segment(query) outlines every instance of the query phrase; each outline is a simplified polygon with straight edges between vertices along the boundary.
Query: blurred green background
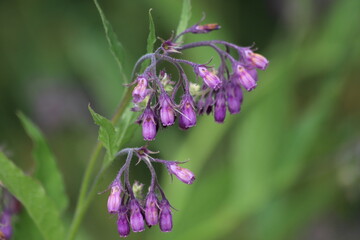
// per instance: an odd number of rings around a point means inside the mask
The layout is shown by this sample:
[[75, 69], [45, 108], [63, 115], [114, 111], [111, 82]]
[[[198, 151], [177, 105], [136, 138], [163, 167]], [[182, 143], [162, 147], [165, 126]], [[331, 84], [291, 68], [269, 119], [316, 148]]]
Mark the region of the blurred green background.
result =
[[[360, 239], [360, 45], [360, 0], [278, 0], [246, 1], [192, 0], [192, 24], [196, 23], [205, 11], [207, 23], [216, 22], [222, 26], [221, 30], [205, 35], [186, 36], [185, 41], [223, 39], [246, 47], [255, 42], [259, 52], [271, 60], [268, 70], [260, 73], [260, 81], [257, 90], [246, 94], [241, 114], [228, 117], [223, 125], [216, 124], [211, 116], [201, 117], [196, 127], [185, 132], [174, 126], [158, 133], [157, 141], [150, 144], [150, 149], [161, 151], [159, 158], [171, 160], [190, 160], [187, 165], [197, 176], [195, 184], [188, 186], [170, 178], [163, 168], [157, 169], [169, 200], [178, 211], [174, 211], [174, 228], [172, 233], [161, 233], [157, 226], [144, 232], [130, 235], [128, 239], [197, 239], [214, 239], [279, 240], [283, 239], [350, 240]], [[45, 134], [65, 176], [66, 188], [72, 201], [66, 218], [71, 218], [83, 172], [97, 136], [97, 130], [87, 110], [88, 102], [98, 112], [110, 118], [116, 107], [124, 89], [116, 64], [109, 50], [100, 18], [92, 1], [16, 0], [0, 2], [0, 148], [30, 174], [33, 166], [30, 150], [32, 145], [16, 116], [16, 111], [21, 110], [37, 123]], [[127, 51], [125, 67], [129, 71], [138, 57], [145, 53], [148, 30], [148, 9], [152, 7], [157, 36], [167, 39], [176, 28], [181, 8], [181, 0], [102, 0], [100, 4]], [[107, 193], [95, 198], [85, 218], [79, 239], [117, 239], [116, 219], [108, 215], [106, 209]], [[210, 49], [202, 48], [184, 53], [184, 58], [205, 62], [216, 54]], [[99, 192], [104, 189], [115, 176], [123, 160], [117, 160], [100, 182]], [[132, 171], [136, 178], [147, 184], [150, 176], [141, 164]], [[129, 146], [139, 146], [144, 144], [138, 131]]]

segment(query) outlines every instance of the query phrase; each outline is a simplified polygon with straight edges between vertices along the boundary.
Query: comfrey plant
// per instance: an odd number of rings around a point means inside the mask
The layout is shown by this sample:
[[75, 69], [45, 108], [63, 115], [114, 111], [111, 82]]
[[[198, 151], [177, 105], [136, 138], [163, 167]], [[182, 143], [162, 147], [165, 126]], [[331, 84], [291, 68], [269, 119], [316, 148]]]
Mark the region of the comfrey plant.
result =
[[[170, 232], [173, 228], [172, 214], [173, 209], [158, 181], [153, 164], [162, 164], [170, 174], [186, 184], [192, 184], [196, 176], [189, 170], [182, 167], [183, 162], [162, 160], [154, 157], [155, 152], [150, 151], [147, 147], [127, 148], [130, 139], [135, 131], [133, 127], [135, 122], [142, 126], [142, 138], [147, 142], [155, 139], [159, 128], [164, 128], [174, 125], [177, 120], [180, 129], [188, 129], [196, 125], [198, 115], [213, 113], [215, 121], [219, 123], [224, 122], [227, 111], [231, 114], [239, 113], [243, 99], [243, 90], [250, 91], [256, 88], [258, 80], [257, 70], [265, 70], [268, 65], [268, 60], [254, 51], [253, 47], [241, 47], [225, 41], [215, 40], [183, 43], [182, 38], [187, 34], [204, 34], [221, 28], [218, 24], [202, 24], [203, 20], [191, 27], [187, 27], [190, 11], [190, 0], [183, 0], [183, 9], [176, 35], [167, 40], [163, 40], [160, 46], [155, 51], [153, 46], [156, 40], [154, 23], [149, 11], [150, 29], [146, 54], [139, 58], [132, 71], [131, 81], [127, 81], [122, 66], [122, 52], [121, 45], [98, 3], [94, 0], [96, 6], [100, 14], [110, 48], [120, 68], [121, 75], [124, 82], [131, 82], [126, 90], [114, 115], [111, 120], [102, 116], [89, 107], [90, 112], [95, 122], [99, 127], [99, 140], [92, 152], [86, 167], [70, 228], [66, 230], [66, 221], [62, 221], [62, 216], [67, 208], [69, 200], [66, 193], [62, 175], [57, 166], [56, 160], [40, 130], [22, 113], [18, 114], [24, 128], [34, 143], [34, 169], [31, 176], [19, 168], [0, 150], [0, 180], [8, 192], [1, 195], [0, 210], [0, 239], [10, 239], [12, 232], [21, 231], [25, 234], [26, 228], [13, 229], [13, 216], [17, 213], [12, 206], [14, 201], [3, 200], [12, 194], [21, 204], [38, 229], [38, 236], [31, 236], [35, 239], [66, 240], [74, 240], [91, 202], [98, 191], [100, 177], [116, 158], [123, 155], [127, 156], [115, 179], [107, 187], [110, 192], [107, 202], [107, 211], [112, 215], [116, 215], [119, 237], [127, 237], [131, 231], [136, 232], [144, 231], [146, 225], [150, 226], [159, 225], [161, 231]], [[129, 179], [131, 162], [134, 157], [146, 164], [152, 176], [146, 196], [142, 195], [143, 184], [136, 182], [132, 185]], [[208, 47], [214, 50], [220, 61], [219, 66], [211, 66], [210, 61], [206, 63], [199, 63], [182, 58], [185, 50], [200, 47]], [[159, 63], [166, 62], [174, 66], [178, 74], [174, 77], [165, 69], [159, 69]], [[184, 66], [190, 67], [193, 73], [185, 73]], [[200, 79], [201, 85], [195, 82], [195, 78]], [[130, 107], [131, 99], [135, 106]]]
[[[143, 111], [137, 121], [142, 127], [143, 140], [150, 141], [155, 139], [159, 126], [167, 127], [173, 125], [177, 116], [179, 118], [178, 122], [180, 129], [187, 129], [196, 125], [197, 119], [196, 115], [201, 114], [214, 112], [214, 118], [216, 122], [223, 123], [226, 116], [226, 107], [231, 114], [235, 114], [240, 112], [243, 96], [242, 90], [251, 91], [256, 88], [258, 79], [257, 73], [257, 69], [265, 70], [269, 63], [267, 59], [258, 53], [254, 53], [251, 47], [241, 47], [225, 41], [216, 40], [195, 42], [187, 44], [181, 44], [177, 42], [180, 37], [188, 33], [207, 33], [221, 28], [218, 24], [210, 24], [200, 25], [201, 22], [190, 27], [171, 39], [162, 42], [161, 46], [153, 53], [146, 54], [139, 59], [135, 66], [135, 71], [147, 59], [151, 60], [150, 65], [142, 72], [140, 72], [132, 84], [136, 84], [132, 93], [133, 101], [135, 104], [134, 111]], [[220, 66], [216, 69], [208, 64], [198, 63], [183, 59], [177, 58], [173, 55], [179, 56], [185, 50], [199, 47], [209, 47], [215, 50], [221, 61]], [[157, 65], [164, 61], [170, 63], [175, 66], [179, 76], [176, 81], [170, 78], [169, 74], [164, 70], [157, 72]], [[201, 78], [203, 82], [201, 86], [189, 81], [188, 77], [184, 70], [182, 65], [187, 65], [191, 67], [195, 75]], [[237, 53], [237, 57], [233, 57], [230, 53], [229, 49], [233, 49]], [[176, 97], [181, 95], [180, 102], [176, 103]]]
[[[257, 69], [264, 70], [268, 67], [268, 60], [260, 54], [254, 53], [250, 47], [241, 47], [225, 41], [216, 40], [195, 42], [186, 44], [182, 44], [177, 41], [180, 37], [188, 33], [207, 33], [221, 28], [218, 24], [209, 24], [201, 25], [201, 21], [168, 40], [162, 42], [161, 46], [154, 51], [143, 56], [138, 60], [134, 67], [133, 76], [139, 67], [145, 60], [149, 59], [150, 63], [143, 72], [138, 72], [136, 78], [129, 86], [136, 85], [132, 91], [132, 100], [135, 105], [132, 110], [137, 112], [142, 111], [136, 122], [142, 126], [143, 139], [147, 141], [155, 140], [159, 126], [166, 127], [173, 125], [177, 116], [180, 129], [186, 129], [196, 126], [197, 114], [201, 114], [214, 112], [214, 120], [219, 123], [224, 122], [227, 110], [232, 114], [239, 113], [243, 99], [242, 88], [249, 92], [256, 88], [258, 79], [257, 74]], [[151, 226], [159, 224], [161, 231], [168, 232], [172, 230], [172, 216], [170, 204], [158, 183], [152, 163], [157, 162], [165, 165], [168, 171], [185, 183], [190, 184], [194, 181], [195, 177], [192, 172], [179, 166], [180, 162], [159, 160], [150, 156], [151, 152], [146, 147], [121, 150], [117, 155], [127, 154], [127, 159], [109, 188], [111, 192], [108, 201], [108, 213], [118, 215], [118, 232], [121, 237], [126, 237], [130, 232], [130, 228], [135, 232], [142, 232], [145, 228], [145, 224]], [[138, 199], [129, 180], [129, 167], [134, 152], [140, 161], [145, 162], [151, 173], [151, 183], [145, 199]], [[209, 47], [215, 50], [221, 61], [220, 66], [216, 69], [206, 64], [202, 64], [178, 58], [172, 55], [182, 56], [181, 51], [197, 47]], [[161, 62], [168, 62], [176, 67], [178, 74], [178, 80], [171, 79], [165, 70], [157, 71], [157, 65]], [[203, 82], [201, 86], [191, 83], [182, 65], [187, 65], [191, 67], [195, 76], [200, 77]], [[230, 53], [230, 47], [237, 52], [237, 58], [233, 57]], [[124, 179], [124, 186], [121, 180], [122, 175]], [[177, 96], [181, 100], [177, 104]]]

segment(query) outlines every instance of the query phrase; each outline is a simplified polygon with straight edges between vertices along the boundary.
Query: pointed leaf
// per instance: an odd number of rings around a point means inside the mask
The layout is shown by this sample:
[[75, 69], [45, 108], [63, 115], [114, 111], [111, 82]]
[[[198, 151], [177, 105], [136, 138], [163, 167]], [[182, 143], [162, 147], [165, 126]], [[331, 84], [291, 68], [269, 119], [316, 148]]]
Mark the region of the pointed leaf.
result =
[[124, 72], [123, 64], [125, 56], [125, 52], [123, 47], [119, 40], [118, 40], [117, 36], [112, 27], [110, 23], [107, 19], [99, 4], [97, 0], [94, 0], [94, 2], [101, 17], [101, 18], [104, 28], [106, 36], [110, 49], [110, 50], [114, 57], [117, 63], [120, 70], [121, 75], [125, 83], [127, 80], [126, 76]]
[[43, 185], [48, 196], [53, 199], [58, 208], [59, 208], [60, 212], [66, 209], [68, 203], [68, 199], [65, 191], [64, 182], [60, 171], [57, 166], [56, 159], [48, 146], [44, 137], [41, 132], [24, 114], [20, 112], [18, 116], [25, 130], [33, 142], [34, 146], [32, 154], [35, 161], [35, 168], [34, 177], [38, 179]]
[[90, 112], [95, 123], [96, 124], [100, 127], [99, 130], [99, 141], [103, 144], [106, 149], [108, 153], [108, 157], [110, 158], [114, 156], [115, 155], [117, 150], [116, 145], [116, 136], [115, 129], [111, 121], [97, 113], [92, 109], [89, 104], [88, 108]]
[[152, 9], [149, 9], [149, 33], [147, 41], [147, 53], [152, 53], [154, 50], [154, 43], [156, 42], [155, 27], [153, 19], [151, 13]]
[[20, 201], [36, 224], [45, 239], [50, 240], [63, 240], [65, 237], [65, 233], [63, 224], [60, 219], [60, 214], [53, 200], [45, 194], [45, 190], [40, 183], [31, 177], [24, 174], [23, 171], [16, 166], [0, 151], [0, 180], [10, 193], [16, 197]]
[[[190, 20], [191, 16], [191, 0], [183, 0], [182, 13], [181, 11], [180, 20], [177, 28], [176, 35], [177, 35], [184, 31], [187, 28], [189, 20]], [[182, 37], [181, 36], [178, 40], [178, 42], [180, 42], [182, 41]]]

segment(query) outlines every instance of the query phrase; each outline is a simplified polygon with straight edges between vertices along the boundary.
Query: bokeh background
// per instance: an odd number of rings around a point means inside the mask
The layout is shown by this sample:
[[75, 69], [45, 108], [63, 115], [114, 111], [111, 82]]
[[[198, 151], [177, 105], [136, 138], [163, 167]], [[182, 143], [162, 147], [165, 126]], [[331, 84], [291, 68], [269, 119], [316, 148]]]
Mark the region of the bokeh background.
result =
[[[216, 124], [211, 116], [201, 117], [196, 127], [185, 132], [174, 126], [158, 133], [157, 141], [149, 145], [151, 149], [161, 151], [159, 158], [171, 160], [191, 160], [186, 164], [198, 177], [190, 187], [176, 180], [172, 182], [164, 169], [157, 169], [169, 200], [178, 211], [174, 211], [174, 229], [172, 233], [160, 233], [158, 226], [139, 234], [131, 234], [129, 239], [189, 239], [304, 240], [351, 240], [360, 239], [360, 27], [360, 0], [274, 0], [242, 1], [193, 0], [191, 25], [196, 23], [205, 11], [208, 23], [217, 22], [222, 26], [222, 30], [205, 35], [186, 36], [185, 41], [220, 39], [227, 40], [243, 46], [249, 46], [255, 42], [259, 52], [270, 60], [269, 69], [260, 73], [260, 81], [257, 90], [246, 94], [241, 114], [228, 117], [223, 125]], [[0, 146], [17, 164], [30, 173], [33, 167], [31, 152], [32, 145], [15, 114], [19, 109], [37, 123], [45, 134], [62, 170], [71, 202], [66, 218], [71, 218], [84, 169], [97, 137], [97, 130], [87, 110], [88, 102], [98, 112], [111, 118], [124, 90], [117, 66], [109, 50], [100, 18], [92, 1], [15, 0], [0, 2]], [[99, 2], [126, 50], [125, 68], [129, 71], [138, 57], [145, 53], [148, 30], [148, 10], [152, 7], [157, 36], [167, 39], [176, 28], [181, 8], [181, 0], [103, 0]], [[108, 215], [106, 209], [107, 193], [95, 198], [84, 220], [79, 239], [117, 239], [116, 219]], [[183, 57], [204, 63], [216, 54], [210, 49], [202, 48], [184, 53]], [[114, 177], [123, 160], [119, 159], [101, 180], [99, 190], [103, 190]], [[141, 163], [132, 173], [142, 182], [148, 183], [149, 175]], [[138, 131], [128, 146], [138, 146], [144, 144]]]

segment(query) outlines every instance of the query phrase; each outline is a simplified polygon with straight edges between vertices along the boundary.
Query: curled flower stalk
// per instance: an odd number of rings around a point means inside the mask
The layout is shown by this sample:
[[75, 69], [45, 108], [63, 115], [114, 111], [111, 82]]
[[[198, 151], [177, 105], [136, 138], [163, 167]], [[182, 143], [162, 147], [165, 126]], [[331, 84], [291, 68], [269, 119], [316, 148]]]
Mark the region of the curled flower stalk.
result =
[[[254, 52], [251, 47], [242, 47], [235, 44], [220, 40], [201, 41], [184, 44], [176, 42], [180, 36], [191, 33], [195, 34], [206, 33], [220, 29], [219, 24], [209, 24], [201, 25], [197, 23], [176, 36], [163, 42], [157, 50], [141, 57], [135, 65], [133, 73], [138, 75], [132, 84], [137, 84], [132, 93], [134, 106], [133, 110], [142, 112], [137, 122], [142, 126], [144, 140], [150, 141], [155, 139], [159, 126], [167, 127], [174, 124], [177, 117], [179, 127], [185, 130], [195, 126], [197, 115], [205, 113], [209, 114], [213, 112], [215, 121], [222, 124], [226, 117], [226, 109], [232, 114], [239, 113], [243, 99], [242, 89], [249, 91], [255, 90], [258, 84], [257, 70], [265, 70], [270, 62], [263, 56]], [[197, 63], [186, 59], [178, 58], [183, 51], [199, 47], [208, 47], [214, 50], [220, 59], [220, 65], [216, 68], [209, 66], [209, 63]], [[175, 66], [179, 74], [177, 79], [162, 81], [164, 75], [170, 78], [165, 69], [158, 72], [157, 66], [161, 62], [167, 62]], [[191, 87], [196, 85], [184, 71], [183, 65], [189, 66], [193, 69], [195, 78], [201, 79], [202, 84], [195, 90]], [[138, 67], [147, 59], [151, 59], [150, 63], [143, 72], [138, 72]], [[236, 53], [234, 57], [230, 52], [229, 49]]]
[[[189, 170], [178, 166], [184, 162], [160, 160], [151, 156], [154, 153], [145, 147], [138, 148], [125, 148], [116, 155], [127, 155], [126, 161], [119, 171], [117, 175], [108, 188], [110, 191], [107, 207], [110, 214], [114, 214], [118, 216], [117, 226], [120, 237], [127, 237], [130, 233], [130, 229], [134, 232], [141, 232], [145, 230], [145, 225], [150, 226], [159, 225], [161, 231], [166, 232], [170, 232], [173, 226], [172, 221], [172, 208], [157, 180], [157, 176], [152, 163], [158, 163], [163, 164], [170, 174], [175, 175], [178, 179], [187, 184], [192, 184], [195, 179], [195, 175]], [[151, 174], [151, 179], [149, 189], [145, 197], [142, 196], [142, 190], [143, 186], [136, 182], [132, 185], [129, 179], [130, 165], [134, 155], [138, 158], [138, 162], [144, 162], [147, 166]]]

